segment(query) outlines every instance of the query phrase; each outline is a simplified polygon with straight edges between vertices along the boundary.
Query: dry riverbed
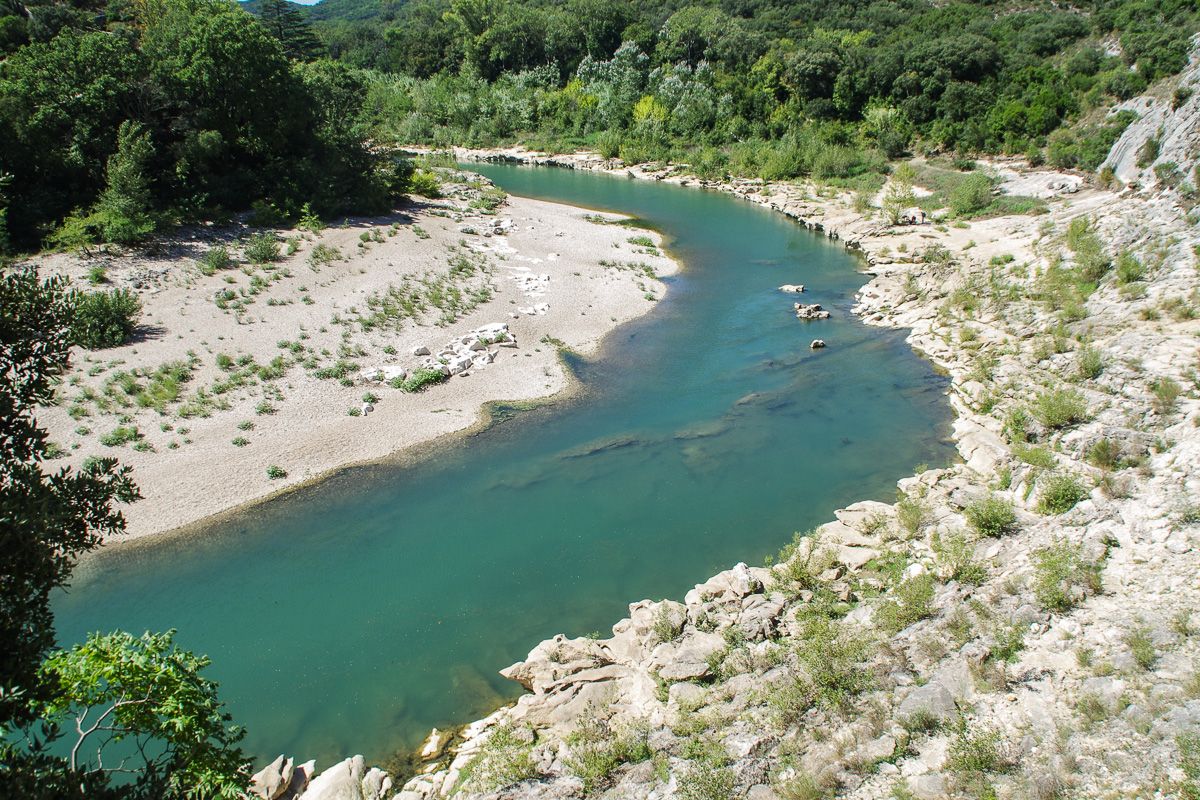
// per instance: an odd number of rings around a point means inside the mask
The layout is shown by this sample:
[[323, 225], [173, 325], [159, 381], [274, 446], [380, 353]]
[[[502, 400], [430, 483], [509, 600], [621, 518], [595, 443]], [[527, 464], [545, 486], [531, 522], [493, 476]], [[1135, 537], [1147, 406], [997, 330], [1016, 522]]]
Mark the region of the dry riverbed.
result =
[[[191, 230], [150, 253], [82, 256], [55, 254], [35, 259], [42, 274], [65, 274], [81, 287], [102, 267], [104, 279], [95, 289], [131, 288], [145, 306], [134, 340], [121, 347], [96, 351], [77, 350], [54, 405], [39, 416], [59, 454], [50, 466], [77, 465], [90, 457], [114, 456], [132, 467], [144, 499], [126, 508], [129, 539], [177, 529], [314, 479], [346, 465], [421, 452], [420, 445], [475, 425], [489, 401], [528, 401], [557, 394], [569, 385], [557, 350], [594, 351], [612, 328], [652, 310], [676, 264], [659, 249], [658, 235], [617, 224], [619, 216], [511, 196], [492, 209], [500, 195], [474, 175], [450, 173], [443, 200], [418, 200], [392, 217], [350, 220], [320, 231], [279, 230], [280, 260], [255, 264], [243, 251], [254, 230], [235, 227]], [[215, 270], [204, 265], [205, 253], [225, 245], [234, 263]], [[453, 374], [414, 392], [426, 370]]]

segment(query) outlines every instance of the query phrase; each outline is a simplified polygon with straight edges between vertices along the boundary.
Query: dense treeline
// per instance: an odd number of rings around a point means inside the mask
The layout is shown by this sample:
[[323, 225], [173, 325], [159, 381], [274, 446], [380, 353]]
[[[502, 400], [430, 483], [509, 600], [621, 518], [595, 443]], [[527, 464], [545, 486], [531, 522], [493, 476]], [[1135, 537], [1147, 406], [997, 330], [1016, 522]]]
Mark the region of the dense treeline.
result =
[[296, 14], [262, 22], [225, 0], [113, 0], [105, 6], [92, 0], [25, 6], [0, 0], [0, 46], [8, 53], [0, 65], [0, 207], [13, 247], [35, 247], [47, 238], [67, 246], [92, 241], [134, 242], [171, 219], [218, 218], [260, 199], [288, 214], [306, 202], [322, 214], [382, 210], [406, 184], [407, 165], [370, 150], [360, 115], [367, 88], [362, 73], [330, 60], [305, 61], [323, 48]]
[[699, 4], [656, 0], [566, 0], [416, 0], [402, 6], [329, 0], [316, 29], [333, 55], [345, 63], [406, 77], [376, 80], [374, 110], [380, 123], [400, 140], [485, 144], [520, 139], [557, 148], [586, 143], [635, 159], [685, 153], [693, 161], [726, 163], [731, 154], [737, 159], [774, 158], [779, 175], [820, 169], [842, 177], [870, 167], [871, 159], [893, 157], [918, 142], [933, 149], [1027, 153], [1038, 159], [1046, 152], [1060, 165], [1094, 168], [1124, 121], [1106, 124], [1097, 116], [1074, 132], [1058, 131], [1182, 68], [1197, 24], [1196, 5], [1188, 0], [1087, 0], [1070, 7], [1033, 3], [1018, 7], [986, 2], [728, 0]]

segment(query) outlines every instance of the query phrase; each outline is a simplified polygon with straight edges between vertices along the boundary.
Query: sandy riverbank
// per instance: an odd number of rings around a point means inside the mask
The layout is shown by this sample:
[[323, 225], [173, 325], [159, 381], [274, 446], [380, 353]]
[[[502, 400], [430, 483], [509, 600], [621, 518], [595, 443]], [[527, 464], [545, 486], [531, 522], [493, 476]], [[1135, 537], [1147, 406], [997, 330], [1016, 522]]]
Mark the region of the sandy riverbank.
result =
[[[131, 287], [143, 301], [145, 314], [134, 341], [116, 349], [76, 352], [55, 407], [45, 409], [39, 419], [64, 454], [49, 466], [78, 465], [91, 456], [114, 456], [132, 467], [144, 499], [126, 508], [129, 539], [171, 531], [276, 494], [353, 464], [422, 453], [421, 445], [477, 424], [485, 402], [528, 401], [555, 395], [569, 386], [557, 347], [590, 353], [612, 329], [651, 310], [666, 288], [658, 278], [678, 268], [661, 250], [629, 239], [656, 234], [607, 223], [620, 216], [511, 196], [493, 214], [471, 206], [481, 187], [447, 183], [445, 200], [416, 202], [393, 217], [352, 220], [319, 233], [278, 230], [285, 255], [295, 242], [296, 251], [273, 264], [250, 265], [239, 242], [254, 231], [234, 228], [193, 231], [161, 244], [160, 253], [81, 257], [55, 253], [35, 260], [43, 274], [64, 274], [86, 288], [89, 270], [103, 265], [107, 280], [95, 288]], [[388, 385], [390, 378], [420, 366], [420, 347], [439, 352], [480, 327], [504, 323], [514, 341], [474, 344], [485, 356], [442, 383], [413, 394]], [[224, 243], [238, 263], [205, 275], [198, 262], [210, 248]], [[166, 364], [176, 366], [177, 391], [153, 374]], [[136, 429], [137, 437], [120, 444], [106, 444], [119, 429]], [[333, 260], [313, 259], [318, 246], [337, 249]], [[268, 478], [270, 465], [286, 471], [286, 478]], [[403, 306], [412, 302], [425, 308], [408, 317]], [[372, 411], [362, 414], [365, 395], [374, 395]]]

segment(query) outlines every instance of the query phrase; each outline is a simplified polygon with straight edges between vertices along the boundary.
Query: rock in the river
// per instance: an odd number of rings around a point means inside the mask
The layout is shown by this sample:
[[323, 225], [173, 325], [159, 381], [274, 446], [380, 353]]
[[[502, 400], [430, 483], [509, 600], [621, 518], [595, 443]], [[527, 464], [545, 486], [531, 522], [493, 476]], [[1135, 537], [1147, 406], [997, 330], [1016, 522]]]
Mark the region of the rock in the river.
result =
[[830, 317], [830, 312], [822, 308], [820, 304], [803, 304], [797, 303], [793, 305], [797, 319], [807, 320], [826, 319]]
[[825, 341], [821, 339], [813, 339], [810, 345], [810, 349], [821, 349], [826, 347]]
[[802, 293], [805, 289], [804, 285], [785, 284], [778, 287], [779, 291], [790, 293]]

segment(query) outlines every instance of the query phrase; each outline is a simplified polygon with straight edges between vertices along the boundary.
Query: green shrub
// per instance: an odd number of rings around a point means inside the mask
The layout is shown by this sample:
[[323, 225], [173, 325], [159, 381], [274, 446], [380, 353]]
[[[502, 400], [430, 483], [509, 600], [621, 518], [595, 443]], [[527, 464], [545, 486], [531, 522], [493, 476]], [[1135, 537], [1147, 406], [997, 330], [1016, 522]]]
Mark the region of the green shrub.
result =
[[1079, 392], [1069, 389], [1054, 389], [1038, 394], [1033, 409], [1033, 414], [1042, 424], [1051, 429], [1061, 429], [1081, 423], [1087, 419], [1087, 407], [1086, 400]]
[[585, 795], [590, 794], [606, 785], [612, 772], [623, 764], [645, 762], [653, 756], [648, 744], [648, 727], [640, 726], [621, 732], [614, 731], [607, 723], [593, 716], [585, 716], [575, 730], [565, 738], [572, 754], [564, 760], [567, 768], [583, 781], [583, 791]]
[[394, 388], [398, 388], [407, 393], [421, 392], [430, 386], [446, 381], [448, 378], [442, 370], [430, 368], [417, 368], [407, 378], [390, 382]]
[[227, 269], [233, 266], [234, 262], [226, 247], [222, 245], [218, 245], [209, 249], [197, 262], [199, 268], [202, 274], [208, 276], [213, 274], [217, 271]]
[[133, 292], [123, 289], [116, 289], [106, 292], [76, 293], [75, 298], [75, 307], [71, 330], [73, 339], [79, 345], [88, 349], [100, 349], [120, 346], [128, 340], [136, 328], [142, 312], [141, 300]]
[[271, 465], [266, 468], [266, 473], [269, 479], [273, 480], [278, 479], [286, 478], [288, 474], [286, 470], [276, 465]]
[[254, 264], [261, 264], [275, 262], [280, 259], [280, 244], [277, 236], [273, 233], [265, 232], [251, 235], [244, 246], [244, 254], [247, 260]]
[[1120, 464], [1121, 449], [1117, 443], [1107, 438], [1102, 438], [1093, 443], [1087, 450], [1086, 459], [1091, 465], [1103, 470], [1112, 470]]
[[88, 269], [88, 282], [92, 285], [97, 285], [105, 283], [108, 281], [106, 268], [102, 265], [94, 265]]
[[1098, 591], [1101, 584], [1101, 565], [1084, 560], [1080, 547], [1065, 541], [1060, 541], [1049, 547], [1034, 552], [1034, 594], [1040, 605], [1047, 610], [1066, 611], [1074, 607], [1088, 595]]
[[992, 728], [972, 730], [963, 722], [951, 743], [947, 753], [946, 770], [952, 774], [956, 784], [974, 797], [994, 797], [994, 790], [987, 784], [986, 777], [988, 773], [1007, 771], [1013, 765], [1002, 751], [1003, 740], [999, 731]]
[[1116, 268], [1117, 281], [1119, 285], [1125, 285], [1142, 280], [1146, 273], [1146, 267], [1137, 257], [1128, 251], [1122, 251], [1118, 256]]
[[479, 752], [463, 770], [456, 789], [476, 793], [491, 793], [536, 776], [537, 772], [532, 759], [533, 736], [523, 737], [508, 724], [495, 729], [487, 739]]
[[114, 447], [128, 443], [137, 441], [143, 437], [137, 427], [131, 426], [120, 426], [101, 436], [99, 441], [103, 446]]
[[1158, 658], [1158, 654], [1153, 641], [1150, 628], [1143, 621], [1139, 620], [1137, 625], [1128, 631], [1124, 639], [1136, 664], [1143, 670], [1147, 670], [1154, 665]]
[[1200, 800], [1200, 734], [1185, 734], [1177, 737], [1176, 742], [1180, 755], [1180, 768], [1184, 775], [1184, 779], [1179, 786], [1182, 800]]
[[1040, 514], [1056, 515], [1065, 513], [1071, 509], [1079, 502], [1087, 498], [1090, 493], [1075, 477], [1068, 475], [1050, 475], [1042, 479], [1037, 509]]
[[413, 175], [410, 181], [410, 192], [419, 196], [434, 199], [444, 197], [441, 188], [441, 182], [435, 172], [418, 169]]
[[958, 183], [950, 192], [949, 203], [951, 209], [957, 216], [966, 216], [981, 211], [992, 203], [993, 181], [979, 172], [968, 176]]
[[836, 620], [820, 616], [812, 616], [805, 620], [796, 645], [796, 655], [810, 681], [815, 701], [824, 708], [835, 709], [843, 707], [849, 699], [874, 686], [874, 676], [862, 665], [871, 655], [871, 644], [867, 638]]
[[930, 517], [931, 511], [928, 504], [920, 498], [916, 498], [905, 495], [898, 499], [896, 504], [897, 520], [902, 530], [913, 536], [917, 535], [928, 522]]
[[1016, 527], [1017, 518], [1013, 505], [1009, 500], [993, 495], [988, 496], [973, 502], [967, 506], [964, 512], [968, 522], [980, 535], [991, 537], [999, 536], [1012, 532]]
[[318, 243], [312, 250], [309, 255], [308, 261], [311, 268], [315, 270], [321, 267], [335, 262], [341, 259], [342, 255], [340, 251], [337, 247], [322, 243]]
[[1099, 349], [1085, 345], [1078, 352], [1076, 358], [1077, 370], [1080, 377], [1087, 380], [1092, 380], [1100, 376], [1104, 368], [1104, 355]]
[[942, 576], [947, 580], [953, 580], [972, 585], [979, 585], [987, 578], [987, 568], [974, 559], [974, 544], [960, 531], [943, 536], [935, 535], [932, 545]]
[[931, 615], [935, 584], [933, 575], [927, 573], [922, 575], [910, 578], [900, 584], [893, 590], [889, 599], [878, 606], [875, 615], [876, 622], [887, 632], [894, 634]]
[[1164, 416], [1173, 413], [1177, 407], [1178, 399], [1182, 394], [1183, 390], [1180, 384], [1169, 377], [1164, 376], [1155, 380], [1150, 386], [1153, 399], [1153, 406], [1156, 412]]

